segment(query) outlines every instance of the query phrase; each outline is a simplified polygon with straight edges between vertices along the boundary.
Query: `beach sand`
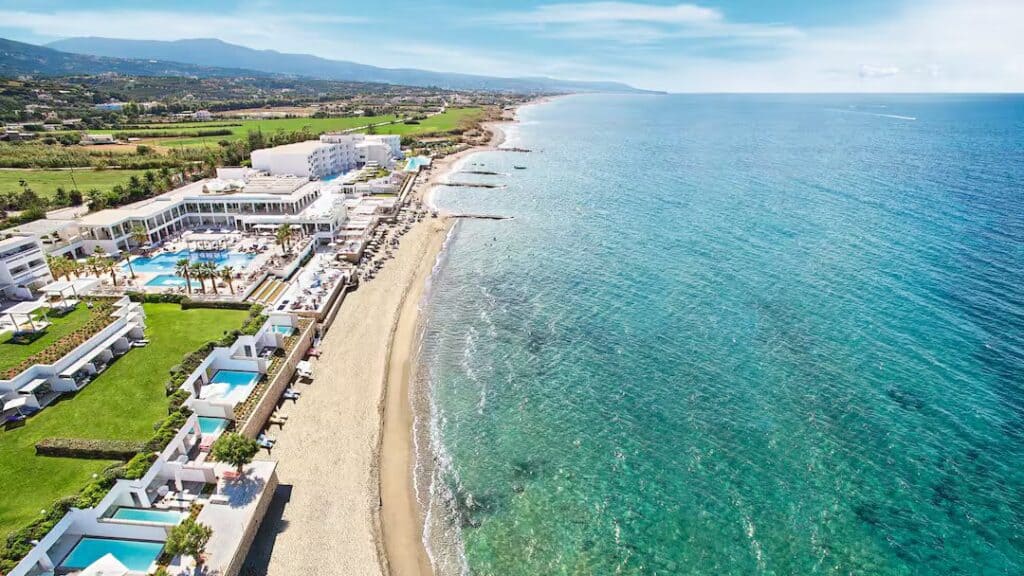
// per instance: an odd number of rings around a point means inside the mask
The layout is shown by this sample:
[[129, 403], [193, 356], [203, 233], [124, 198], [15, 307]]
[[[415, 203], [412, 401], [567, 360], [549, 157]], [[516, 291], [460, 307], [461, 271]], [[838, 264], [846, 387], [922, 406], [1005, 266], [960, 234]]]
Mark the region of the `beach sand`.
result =
[[347, 296], [336, 319], [321, 343], [322, 357], [314, 362], [313, 383], [299, 386], [302, 394], [297, 403], [286, 402], [282, 410], [289, 418], [282, 430], [269, 431], [279, 439], [272, 453], [261, 452], [261, 457], [277, 459], [280, 489], [253, 545], [246, 567], [253, 572], [274, 575], [319, 574], [376, 575], [389, 573], [378, 545], [378, 462], [386, 373], [390, 358], [410, 357], [414, 338], [393, 338], [405, 302], [414, 308], [451, 225], [443, 219], [426, 218], [402, 237], [400, 248], [375, 278]]
[[[279, 439], [271, 455], [263, 451], [260, 457], [277, 460], [280, 487], [249, 554], [243, 573], [276, 575], [317, 574], [428, 576], [433, 572], [422, 542], [422, 520], [413, 485], [414, 450], [412, 434], [413, 414], [409, 392], [418, 343], [419, 309], [428, 279], [455, 220], [443, 216], [416, 223], [402, 239], [394, 258], [387, 262], [377, 277], [346, 297], [336, 320], [321, 342], [322, 357], [314, 362], [313, 383], [300, 386], [301, 399], [282, 408], [289, 418], [283, 429], [269, 431]], [[488, 145], [475, 147], [435, 161], [430, 171], [417, 184], [412, 195], [430, 205], [430, 192], [465, 157], [484, 150], [497, 149], [504, 137], [498, 122], [487, 124], [493, 135]]]

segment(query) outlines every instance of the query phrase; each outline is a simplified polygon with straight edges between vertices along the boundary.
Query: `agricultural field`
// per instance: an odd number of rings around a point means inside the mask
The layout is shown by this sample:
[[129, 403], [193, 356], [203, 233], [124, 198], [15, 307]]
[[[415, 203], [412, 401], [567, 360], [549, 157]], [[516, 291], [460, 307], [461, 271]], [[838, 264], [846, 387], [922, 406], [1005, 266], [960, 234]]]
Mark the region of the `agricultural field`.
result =
[[475, 122], [483, 117], [485, 112], [483, 108], [452, 108], [443, 113], [425, 118], [417, 124], [398, 123], [374, 128], [375, 133], [380, 134], [415, 135], [428, 134], [437, 134], [449, 132], [456, 129], [469, 127]]
[[62, 187], [67, 191], [74, 190], [76, 182], [78, 190], [84, 194], [94, 188], [105, 192], [117, 184], [126, 184], [131, 176], [135, 175], [141, 178], [145, 170], [108, 170], [98, 171], [87, 168], [73, 170], [65, 170], [5, 169], [0, 169], [0, 194], [13, 193], [17, 194], [23, 190], [20, 181], [24, 180], [33, 191], [43, 198], [52, 199], [57, 188]]
[[[290, 118], [255, 120], [243, 120], [177, 123], [173, 124], [155, 124], [132, 130], [108, 130], [103, 132], [129, 134], [136, 132], [148, 135], [158, 131], [168, 133], [169, 137], [147, 138], [145, 143], [168, 147], [216, 146], [222, 140], [237, 140], [245, 138], [249, 131], [259, 130], [265, 133], [299, 131], [305, 129], [315, 134], [344, 130], [385, 122], [393, 122], [399, 118], [392, 116], [374, 116], [369, 117], [317, 118]], [[177, 132], [183, 132], [205, 130], [225, 130], [231, 130], [231, 135], [199, 136], [169, 136]]]

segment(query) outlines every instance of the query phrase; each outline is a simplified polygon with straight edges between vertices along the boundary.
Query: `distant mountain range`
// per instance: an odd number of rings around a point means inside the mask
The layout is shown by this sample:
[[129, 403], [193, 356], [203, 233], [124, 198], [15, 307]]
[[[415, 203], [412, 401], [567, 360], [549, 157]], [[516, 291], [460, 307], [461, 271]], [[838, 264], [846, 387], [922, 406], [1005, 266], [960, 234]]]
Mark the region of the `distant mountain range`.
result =
[[[213, 39], [191, 39], [172, 41], [129, 40], [92, 37], [81, 37], [55, 41], [44, 47], [20, 44], [32, 48], [27, 60], [39, 62], [36, 74], [95, 73], [105, 71], [139, 75], [153, 75], [161, 73], [220, 76], [229, 75], [230, 71], [257, 74], [298, 76], [316, 79], [379, 83], [464, 90], [482, 90], [528, 92], [643, 92], [628, 85], [615, 82], [566, 81], [543, 77], [508, 78], [439, 72], [426, 70], [382, 68], [343, 60], [332, 60], [311, 55], [283, 53], [271, 50], [258, 50]], [[7, 67], [9, 58], [0, 43], [0, 74]]]
[[216, 68], [183, 63], [132, 58], [116, 58], [68, 53], [45, 47], [0, 38], [0, 76], [11, 76], [27, 74], [45, 76], [78, 75], [93, 75], [107, 73], [138, 76], [185, 76], [208, 77], [230, 77], [260, 75], [270, 76], [265, 73], [255, 73], [250, 70]]

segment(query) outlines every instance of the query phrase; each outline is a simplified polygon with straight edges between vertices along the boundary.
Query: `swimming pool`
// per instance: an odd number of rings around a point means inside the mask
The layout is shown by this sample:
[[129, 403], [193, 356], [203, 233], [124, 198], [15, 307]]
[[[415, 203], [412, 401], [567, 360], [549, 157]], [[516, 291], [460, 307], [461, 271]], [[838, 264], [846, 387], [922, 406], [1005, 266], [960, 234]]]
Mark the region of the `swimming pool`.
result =
[[119, 507], [111, 517], [114, 519], [175, 525], [181, 522], [185, 515], [183, 511], [164, 510], [124, 507]]
[[84, 569], [106, 554], [112, 554], [119, 562], [132, 571], [147, 572], [150, 567], [160, 554], [164, 546], [162, 542], [89, 537], [83, 537], [61, 563], [61, 568], [76, 569]]
[[431, 162], [430, 158], [421, 156], [415, 156], [408, 159], [405, 170], [410, 172], [416, 170], [422, 166], [428, 166]]
[[291, 326], [279, 325], [273, 325], [272, 330], [277, 333], [281, 334], [285, 336], [290, 336], [295, 332], [295, 328]]
[[[146, 281], [146, 286], [162, 287], [171, 286], [185, 286], [185, 278], [172, 274], [159, 274], [147, 282]], [[200, 284], [196, 281], [192, 279], [191, 283], [194, 288], [200, 288]]]
[[245, 400], [254, 387], [261, 375], [259, 372], [232, 370], [218, 370], [209, 382], [200, 392], [200, 399], [224, 399], [236, 404]]
[[[178, 261], [184, 257], [195, 263], [202, 262], [210, 262], [220, 266], [225, 266], [229, 265], [239, 269], [246, 267], [255, 257], [256, 255], [230, 251], [207, 253], [199, 253], [187, 251], [180, 251], [172, 253], [164, 253], [151, 257], [140, 257], [132, 259], [131, 266], [135, 272], [173, 274]], [[126, 263], [121, 265], [124, 271], [129, 271]]]
[[209, 417], [204, 417], [200, 416], [198, 419], [199, 426], [202, 434], [207, 435], [213, 435], [222, 432], [227, 426], [228, 420], [223, 418]]

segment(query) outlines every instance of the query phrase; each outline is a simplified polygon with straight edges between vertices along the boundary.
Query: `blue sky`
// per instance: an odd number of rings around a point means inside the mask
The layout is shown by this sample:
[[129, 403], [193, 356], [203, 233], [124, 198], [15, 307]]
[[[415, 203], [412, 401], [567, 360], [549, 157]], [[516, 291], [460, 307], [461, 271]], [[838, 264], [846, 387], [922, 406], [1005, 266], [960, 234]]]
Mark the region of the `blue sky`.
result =
[[414, 67], [457, 72], [510, 76], [540, 75], [574, 79], [617, 80], [652, 89], [690, 91], [1024, 91], [1024, 0], [723, 0], [691, 3], [647, 1], [560, 2], [533, 0], [514, 2], [402, 0], [383, 2], [257, 0], [249, 2], [182, 1], [178, 2], [125, 1], [73, 2], [52, 0], [18, 1], [0, 0], [0, 36], [36, 43], [80, 35], [171, 40], [183, 38], [214, 37], [252, 47], [305, 53], [390, 67]]

